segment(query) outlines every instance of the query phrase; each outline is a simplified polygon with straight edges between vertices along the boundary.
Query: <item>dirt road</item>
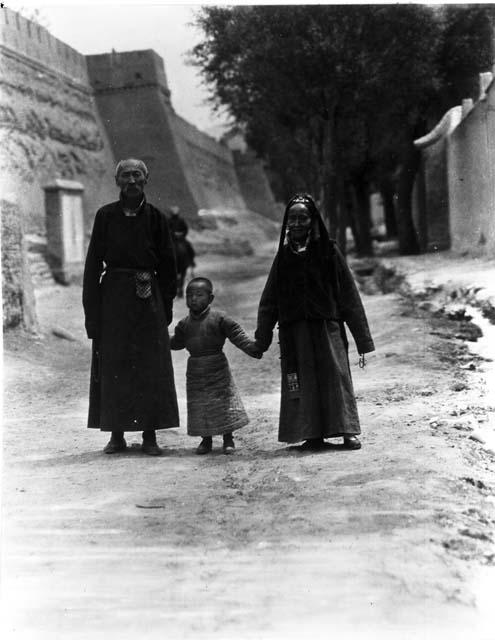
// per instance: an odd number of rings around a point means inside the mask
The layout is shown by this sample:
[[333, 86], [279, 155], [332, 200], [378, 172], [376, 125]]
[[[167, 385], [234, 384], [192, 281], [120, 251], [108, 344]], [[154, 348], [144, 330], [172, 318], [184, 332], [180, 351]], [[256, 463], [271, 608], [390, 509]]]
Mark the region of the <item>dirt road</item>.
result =
[[[211, 456], [194, 456], [195, 441], [185, 434], [185, 352], [173, 354], [183, 427], [158, 434], [167, 454], [161, 458], [144, 457], [137, 446], [120, 456], [104, 456], [105, 434], [85, 429], [90, 346], [83, 333], [79, 288], [50, 287], [39, 293], [37, 305], [45, 335], [37, 341], [13, 332], [5, 336], [2, 596], [4, 637], [28, 639], [195, 639], [212, 638], [267, 639], [311, 637], [492, 640], [493, 636], [493, 526], [495, 521], [493, 458], [469, 437], [470, 421], [484, 420], [491, 409], [483, 399], [483, 362], [477, 360], [473, 373], [459, 366], [471, 360], [462, 341], [446, 337], [453, 332], [445, 320], [433, 320], [393, 294], [364, 297], [377, 350], [360, 371], [353, 345], [350, 354], [363, 431], [361, 452], [298, 453], [277, 442], [279, 363], [276, 343], [261, 361], [252, 360], [230, 345], [226, 351], [252, 423], [238, 434], [236, 456], [225, 457], [218, 448]], [[217, 285], [217, 306], [226, 309], [250, 331], [254, 330], [256, 307], [270, 260], [261, 258], [202, 260], [197, 271], [213, 277]], [[58, 338], [49, 331], [55, 326], [75, 336], [74, 342]], [[177, 303], [174, 318], [185, 315], [184, 302]]]

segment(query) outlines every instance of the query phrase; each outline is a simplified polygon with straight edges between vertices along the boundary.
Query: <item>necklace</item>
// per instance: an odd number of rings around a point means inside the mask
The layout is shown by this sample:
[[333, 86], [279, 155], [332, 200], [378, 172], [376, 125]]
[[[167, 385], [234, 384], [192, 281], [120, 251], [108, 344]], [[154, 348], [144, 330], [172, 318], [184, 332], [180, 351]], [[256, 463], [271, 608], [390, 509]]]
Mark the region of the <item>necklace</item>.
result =
[[299, 243], [297, 242], [292, 240], [289, 235], [288, 239], [288, 243], [291, 250], [294, 254], [299, 255], [305, 252], [307, 249], [309, 242], [310, 238], [310, 234], [308, 232], [308, 234], [304, 242], [305, 243]]

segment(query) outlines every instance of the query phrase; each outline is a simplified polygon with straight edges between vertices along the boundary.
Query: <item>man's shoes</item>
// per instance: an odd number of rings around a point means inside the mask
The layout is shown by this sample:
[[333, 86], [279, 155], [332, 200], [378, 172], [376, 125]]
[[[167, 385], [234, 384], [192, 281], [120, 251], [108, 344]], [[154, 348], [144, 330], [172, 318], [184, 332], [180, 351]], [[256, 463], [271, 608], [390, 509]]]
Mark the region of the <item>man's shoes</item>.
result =
[[227, 455], [233, 454], [235, 451], [235, 446], [232, 434], [225, 434], [223, 437], [223, 453]]
[[159, 447], [156, 441], [156, 436], [155, 431], [147, 431], [143, 433], [143, 440], [141, 448], [142, 452], [147, 455], [154, 456], [160, 456], [163, 454], [163, 450]]
[[212, 450], [212, 438], [210, 437], [203, 437], [199, 445], [196, 450], [196, 454], [198, 455], [202, 455], [210, 453]]
[[361, 443], [357, 436], [353, 435], [349, 435], [351, 436], [344, 436], [344, 439], [343, 448], [350, 450], [356, 450], [361, 448]]
[[159, 447], [157, 443], [149, 443], [143, 442], [141, 448], [142, 452], [147, 455], [154, 456], [161, 456], [163, 453], [163, 449]]
[[111, 438], [103, 450], [105, 454], [110, 454], [119, 453], [125, 451], [127, 447], [127, 444], [124, 438], [118, 439], [114, 439], [112, 436]]

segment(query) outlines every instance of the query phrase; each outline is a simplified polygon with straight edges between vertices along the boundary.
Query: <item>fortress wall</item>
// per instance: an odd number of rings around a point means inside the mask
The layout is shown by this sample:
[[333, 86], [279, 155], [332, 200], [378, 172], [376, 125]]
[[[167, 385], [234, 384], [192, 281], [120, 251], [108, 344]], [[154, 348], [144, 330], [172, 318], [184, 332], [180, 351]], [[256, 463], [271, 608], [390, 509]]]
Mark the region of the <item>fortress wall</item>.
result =
[[[105, 54], [86, 57], [52, 36], [46, 29], [7, 9], [0, 10], [0, 122], [0, 189], [6, 193], [14, 193], [25, 221], [24, 231], [44, 233], [45, 225], [43, 186], [58, 178], [75, 180], [82, 183], [85, 189], [83, 202], [87, 231], [99, 206], [118, 197], [113, 175], [116, 160], [131, 156], [142, 157], [151, 173], [147, 194], [150, 200], [163, 209], [177, 203], [187, 218], [195, 219], [200, 208], [246, 208], [232, 155], [229, 149], [178, 116], [173, 110], [163, 60], [152, 50]], [[253, 191], [256, 180], [252, 180], [248, 191]], [[259, 202], [266, 200], [264, 193]]]
[[276, 221], [280, 221], [282, 216], [280, 209], [275, 200], [266, 174], [262, 163], [253, 152], [234, 151], [233, 154], [236, 171], [240, 187], [241, 193], [248, 208]]
[[240, 189], [231, 151], [175, 114], [170, 114], [177, 146], [185, 172], [187, 180], [199, 209], [234, 208], [242, 208], [246, 206], [241, 194]]
[[99, 110], [109, 135], [114, 155], [119, 158], [131, 155], [141, 157], [147, 164], [150, 170], [150, 182], [147, 188], [148, 198], [163, 210], [177, 204], [186, 217], [192, 220], [197, 217], [198, 209], [227, 207], [234, 208], [246, 207], [241, 194], [230, 150], [177, 115], [173, 110], [163, 60], [152, 50], [145, 50], [87, 56], [89, 76], [96, 95]]
[[51, 35], [45, 28], [25, 18], [18, 13], [4, 7], [0, 12], [0, 43], [9, 49], [29, 58], [67, 77], [88, 87], [88, 78], [85, 57], [74, 49]]
[[[90, 227], [95, 210], [103, 203], [116, 196], [113, 177], [114, 159], [99, 120], [92, 92], [87, 82], [87, 71], [84, 56], [70, 54], [72, 50], [53, 38], [40, 26], [40, 41], [32, 45], [33, 33], [38, 40], [38, 27], [13, 12], [4, 10], [0, 11], [3, 34], [9, 36], [0, 47], [0, 187], [3, 193], [13, 193], [23, 216], [25, 231], [43, 233], [45, 229], [44, 198], [43, 186], [57, 178], [74, 179], [85, 186], [84, 203], [86, 226]], [[62, 51], [62, 59], [57, 59], [55, 51]]]
[[[169, 95], [164, 72], [157, 69], [156, 59], [162, 60], [152, 51], [108, 54], [88, 57], [88, 69], [95, 92], [99, 112], [106, 129], [115, 158], [138, 157], [146, 163], [150, 172], [150, 181], [146, 188], [147, 199], [164, 211], [173, 204], [179, 204], [187, 218], [196, 216], [197, 206], [186, 180], [177, 149], [169, 117]], [[140, 77], [133, 80], [136, 73], [140, 73]], [[124, 65], [125, 71], [120, 70]]]

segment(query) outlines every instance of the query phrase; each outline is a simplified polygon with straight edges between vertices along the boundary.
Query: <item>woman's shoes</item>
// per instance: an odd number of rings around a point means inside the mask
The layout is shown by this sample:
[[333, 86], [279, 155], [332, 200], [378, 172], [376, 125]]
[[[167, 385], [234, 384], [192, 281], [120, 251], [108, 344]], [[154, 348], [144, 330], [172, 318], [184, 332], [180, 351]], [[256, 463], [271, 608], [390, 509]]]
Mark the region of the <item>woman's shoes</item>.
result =
[[323, 438], [312, 438], [306, 440], [303, 444], [299, 446], [299, 451], [317, 451], [325, 448], [325, 443]]
[[353, 435], [348, 435], [350, 436], [344, 436], [344, 439], [343, 448], [350, 450], [356, 450], [361, 448], [361, 443], [357, 436]]
[[303, 444], [298, 447], [298, 451], [320, 451], [324, 449], [329, 449], [336, 450], [340, 449], [353, 450], [361, 449], [361, 444], [357, 436], [353, 435], [349, 435], [344, 437], [344, 441], [343, 445], [338, 445], [326, 442], [323, 438], [314, 438], [306, 440]]
[[212, 449], [212, 437], [203, 437], [199, 445], [196, 450], [196, 454], [198, 455], [202, 455], [210, 453]]

